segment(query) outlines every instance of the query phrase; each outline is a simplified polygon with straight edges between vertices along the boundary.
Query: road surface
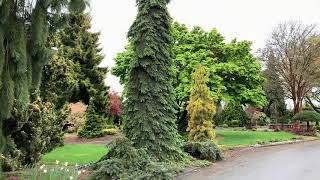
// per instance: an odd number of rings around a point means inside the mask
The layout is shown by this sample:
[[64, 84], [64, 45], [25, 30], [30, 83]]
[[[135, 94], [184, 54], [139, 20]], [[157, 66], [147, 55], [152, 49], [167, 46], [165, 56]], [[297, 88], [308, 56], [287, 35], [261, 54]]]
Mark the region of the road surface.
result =
[[209, 167], [198, 170], [185, 173], [177, 177], [177, 180], [320, 180], [320, 141], [311, 141], [313, 142], [308, 142], [286, 145], [284, 145], [247, 150], [234, 157], [231, 157], [224, 161], [215, 164]]

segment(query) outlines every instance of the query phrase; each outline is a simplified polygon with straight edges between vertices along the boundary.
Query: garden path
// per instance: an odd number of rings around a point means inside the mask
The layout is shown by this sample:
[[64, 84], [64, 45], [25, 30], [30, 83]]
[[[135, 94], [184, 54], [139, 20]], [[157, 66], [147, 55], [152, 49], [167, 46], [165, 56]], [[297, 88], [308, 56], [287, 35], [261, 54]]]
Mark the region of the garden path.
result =
[[103, 137], [97, 138], [93, 138], [89, 139], [85, 138], [80, 138], [75, 134], [69, 134], [65, 135], [64, 143], [67, 144], [108, 144], [114, 140], [120, 138], [124, 136], [120, 133], [119, 133], [115, 135], [108, 135]]

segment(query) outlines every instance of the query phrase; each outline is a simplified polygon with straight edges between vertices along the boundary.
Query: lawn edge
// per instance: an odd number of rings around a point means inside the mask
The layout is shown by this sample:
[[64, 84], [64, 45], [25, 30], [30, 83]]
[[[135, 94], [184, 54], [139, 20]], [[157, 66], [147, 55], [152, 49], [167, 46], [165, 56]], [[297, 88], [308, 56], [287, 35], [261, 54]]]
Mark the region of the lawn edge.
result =
[[[268, 147], [285, 145], [292, 144], [296, 144], [300, 143], [316, 141], [320, 141], [320, 137], [305, 137], [301, 139], [291, 140], [289, 140], [277, 142], [269, 143], [261, 145], [250, 145], [239, 147], [235, 147], [231, 149], [224, 149], [223, 152], [224, 153], [228, 152], [237, 151], [243, 152], [250, 151], [254, 149], [263, 148]], [[200, 167], [190, 166], [192, 167], [188, 167], [183, 170], [175, 175], [175, 177], [186, 175], [190, 173], [193, 173], [200, 170], [200, 169], [205, 168], [205, 167]], [[217, 162], [211, 163], [210, 165], [206, 166], [207, 167], [211, 166], [214, 164], [221, 162], [221, 161], [219, 161]], [[222, 161], [223, 161], [227, 159], [233, 158], [233, 156], [229, 156], [231, 157], [225, 157]]]

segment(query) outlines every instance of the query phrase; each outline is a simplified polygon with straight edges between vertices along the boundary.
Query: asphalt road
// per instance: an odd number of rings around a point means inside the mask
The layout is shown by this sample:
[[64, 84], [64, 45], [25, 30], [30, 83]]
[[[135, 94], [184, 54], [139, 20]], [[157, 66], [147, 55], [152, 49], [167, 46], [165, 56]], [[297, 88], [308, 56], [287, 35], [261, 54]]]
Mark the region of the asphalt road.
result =
[[215, 164], [209, 167], [198, 170], [185, 173], [177, 177], [178, 180], [320, 180], [320, 141], [314, 141], [308, 142], [294, 144], [252, 149], [241, 152], [235, 157], [230, 157], [226, 160]]

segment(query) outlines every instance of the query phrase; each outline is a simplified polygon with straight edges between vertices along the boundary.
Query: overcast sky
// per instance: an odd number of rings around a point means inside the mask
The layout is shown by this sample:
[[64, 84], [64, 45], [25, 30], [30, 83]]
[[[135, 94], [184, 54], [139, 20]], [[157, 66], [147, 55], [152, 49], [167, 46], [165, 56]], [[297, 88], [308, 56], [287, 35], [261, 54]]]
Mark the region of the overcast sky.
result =
[[[272, 30], [278, 23], [290, 20], [299, 20], [305, 23], [311, 23], [320, 24], [320, 0], [171, 0], [169, 10], [173, 19], [185, 24], [190, 28], [196, 25], [202, 27], [206, 30], [210, 30], [214, 27], [229, 40], [235, 38], [242, 40], [249, 40], [253, 42], [253, 51], [263, 47], [266, 39]], [[114, 66], [113, 60], [116, 54], [122, 51], [127, 42], [126, 36], [129, 28], [134, 20], [137, 12], [135, 5], [135, 0], [91, 0], [91, 11], [93, 27], [93, 31], [101, 31], [101, 44], [105, 58], [103, 65]], [[107, 82], [113, 90], [120, 91], [122, 89], [118, 82], [117, 78], [108, 76]]]

